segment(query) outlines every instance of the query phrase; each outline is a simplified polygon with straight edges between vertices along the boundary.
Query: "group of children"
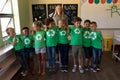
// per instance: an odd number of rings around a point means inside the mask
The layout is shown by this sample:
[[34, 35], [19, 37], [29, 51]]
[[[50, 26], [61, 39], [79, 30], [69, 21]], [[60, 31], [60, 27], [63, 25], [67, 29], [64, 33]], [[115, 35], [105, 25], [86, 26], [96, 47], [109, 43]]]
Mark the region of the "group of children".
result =
[[[14, 28], [7, 28], [6, 31], [9, 37], [8, 42], [13, 45], [16, 57], [20, 62], [22, 69], [21, 75], [26, 76], [27, 72], [30, 71], [33, 75], [34, 73], [34, 61], [33, 56], [35, 51], [37, 61], [38, 73], [40, 75], [45, 75], [46, 73], [46, 60], [48, 61], [49, 67], [48, 67], [50, 72], [56, 70], [56, 65], [55, 61], [56, 61], [55, 57], [56, 53], [56, 47], [57, 45], [59, 50], [60, 56], [60, 68], [61, 72], [68, 72], [69, 50], [69, 44], [71, 45], [72, 49], [73, 63], [73, 67], [72, 72], [76, 72], [77, 68], [77, 61], [78, 63], [78, 68], [80, 72], [80, 73], [84, 73], [84, 69], [85, 70], [93, 69], [93, 72], [96, 72], [100, 70], [102, 68], [100, 68], [102, 53], [102, 45], [103, 39], [101, 33], [101, 32], [96, 30], [97, 26], [97, 23], [95, 22], [90, 22], [90, 20], [85, 20], [84, 22], [84, 26], [85, 27], [81, 26], [82, 19], [80, 17], [76, 17], [73, 22], [74, 22], [74, 25], [68, 26], [65, 21], [66, 20], [62, 19], [58, 21], [58, 25], [55, 25], [54, 22], [53, 18], [47, 18], [45, 22], [45, 26], [44, 27], [41, 21], [37, 21], [33, 22], [33, 29], [30, 35], [30, 31], [28, 27], [23, 27], [22, 30], [22, 34], [20, 35], [15, 34]], [[83, 56], [85, 52], [85, 63], [83, 66]]]

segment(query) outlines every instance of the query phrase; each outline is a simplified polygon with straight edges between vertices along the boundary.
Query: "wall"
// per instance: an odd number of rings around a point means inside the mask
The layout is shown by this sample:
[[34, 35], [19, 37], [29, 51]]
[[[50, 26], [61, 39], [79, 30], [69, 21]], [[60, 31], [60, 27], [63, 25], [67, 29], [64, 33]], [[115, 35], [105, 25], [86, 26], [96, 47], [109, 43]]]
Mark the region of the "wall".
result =
[[78, 16], [80, 16], [80, 0], [30, 0], [29, 2], [29, 6], [30, 20], [30, 25], [32, 25], [32, 4], [78, 4]]

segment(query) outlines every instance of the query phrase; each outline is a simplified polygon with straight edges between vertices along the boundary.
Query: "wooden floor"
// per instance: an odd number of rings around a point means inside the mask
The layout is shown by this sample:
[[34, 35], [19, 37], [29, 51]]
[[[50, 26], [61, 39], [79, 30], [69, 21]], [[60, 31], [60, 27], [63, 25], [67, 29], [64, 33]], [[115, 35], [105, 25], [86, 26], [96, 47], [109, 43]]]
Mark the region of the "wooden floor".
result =
[[77, 71], [76, 73], [72, 73], [71, 71], [72, 67], [72, 62], [70, 58], [70, 65], [69, 72], [67, 73], [62, 73], [58, 70], [57, 72], [53, 73], [48, 73], [44, 76], [40, 76], [36, 75], [33, 76], [33, 75], [28, 74], [28, 76], [24, 77], [21, 76], [19, 72], [14, 76], [12, 80], [120, 80], [120, 62], [116, 62], [114, 58], [113, 60], [111, 56], [112, 54], [109, 52], [104, 52], [102, 58], [102, 71], [95, 73], [94, 73], [91, 71], [86, 72], [83, 74], [81, 74]]

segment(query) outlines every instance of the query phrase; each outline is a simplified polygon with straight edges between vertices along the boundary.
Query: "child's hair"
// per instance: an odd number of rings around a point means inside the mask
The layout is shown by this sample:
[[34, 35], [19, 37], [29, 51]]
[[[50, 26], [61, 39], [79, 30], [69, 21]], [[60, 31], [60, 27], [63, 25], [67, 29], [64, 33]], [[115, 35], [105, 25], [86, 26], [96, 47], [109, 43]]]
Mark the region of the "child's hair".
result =
[[14, 32], [14, 28], [10, 27], [9, 26], [6, 30], [6, 33], [9, 35], [10, 34], [9, 29], [12, 29]]
[[33, 24], [37, 26], [38, 28], [38, 26], [42, 28], [43, 26], [42, 22], [40, 21], [34, 21]]
[[28, 27], [24, 27], [23, 26], [22, 31], [26, 29], [29, 30], [29, 28]]
[[73, 22], [81, 21], [80, 22], [83, 20], [79, 17], [75, 17]]
[[92, 22], [88, 19], [84, 21], [84, 25], [86, 22], [90, 23]]
[[97, 23], [94, 21], [92, 21], [91, 24], [94, 24], [97, 28]]
[[47, 27], [50, 23], [54, 22], [53, 18], [50, 17], [46, 19], [45, 22], [45, 23]]
[[68, 26], [65, 19], [62, 19], [58, 21], [62, 21], [64, 24], [63, 29], [67, 30], [68, 28]]

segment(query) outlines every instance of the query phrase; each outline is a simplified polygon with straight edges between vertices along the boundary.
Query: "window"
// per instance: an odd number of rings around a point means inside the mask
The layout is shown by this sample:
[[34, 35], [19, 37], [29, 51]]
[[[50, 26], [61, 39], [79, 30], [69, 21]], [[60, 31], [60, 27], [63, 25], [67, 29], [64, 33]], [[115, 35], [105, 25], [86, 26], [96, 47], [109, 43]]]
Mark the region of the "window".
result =
[[5, 30], [6, 30], [7, 27], [14, 27], [13, 20], [14, 22], [13, 18], [12, 7], [12, 2], [11, 4], [12, 0], [0, 0], [0, 25], [2, 34], [3, 40], [5, 39], [7, 35]]

